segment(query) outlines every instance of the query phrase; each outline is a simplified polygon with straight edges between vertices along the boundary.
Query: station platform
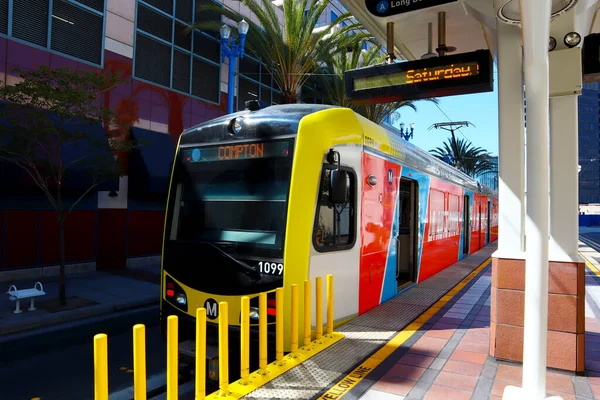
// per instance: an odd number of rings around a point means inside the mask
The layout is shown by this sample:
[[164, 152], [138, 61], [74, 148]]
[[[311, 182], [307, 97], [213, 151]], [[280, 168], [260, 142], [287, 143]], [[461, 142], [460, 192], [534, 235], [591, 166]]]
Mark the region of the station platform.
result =
[[[500, 362], [489, 356], [491, 272], [491, 255], [496, 249], [496, 242], [404, 292], [378, 307], [335, 329], [345, 335], [344, 339], [248, 395], [246, 399], [361, 399], [369, 400], [432, 399], [501, 399], [506, 385], [521, 386], [522, 367], [518, 364]], [[592, 242], [581, 236], [580, 253], [586, 260], [586, 373], [582, 376], [560, 371], [547, 371], [548, 395], [558, 395], [565, 399], [600, 399], [600, 242]]]

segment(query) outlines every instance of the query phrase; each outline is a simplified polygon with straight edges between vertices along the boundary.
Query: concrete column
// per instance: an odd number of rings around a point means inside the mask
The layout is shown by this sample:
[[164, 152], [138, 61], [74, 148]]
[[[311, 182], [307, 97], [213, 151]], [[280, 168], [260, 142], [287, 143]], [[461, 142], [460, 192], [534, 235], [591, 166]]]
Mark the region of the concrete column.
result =
[[522, 258], [524, 249], [524, 144], [524, 122], [523, 97], [521, 32], [519, 27], [498, 23], [498, 102], [499, 116], [498, 120], [499, 130], [499, 225], [498, 251], [493, 256], [499, 258]]
[[[550, 99], [550, 237], [549, 260], [563, 262], [578, 262], [578, 119], [577, 96], [562, 96]], [[580, 69], [572, 73], [580, 73]]]
[[563, 40], [565, 34], [576, 30], [576, 22], [575, 9], [553, 21], [551, 28], [551, 34], [557, 41], [556, 49], [549, 54], [550, 68], [552, 78], [550, 82], [550, 240], [549, 255], [550, 261], [565, 262], [574, 262], [579, 261], [578, 252], [578, 110], [577, 95], [565, 95], [568, 88], [572, 85], [573, 91], [577, 90], [576, 86], [581, 84], [581, 67], [580, 49], [574, 49], [568, 50]]
[[523, 365], [522, 388], [506, 387], [503, 399], [521, 399], [540, 400], [546, 398], [546, 378], [548, 303], [549, 188], [549, 83], [548, 41], [550, 26], [551, 1], [523, 0], [520, 2], [523, 37], [525, 82], [527, 106], [527, 191], [526, 224], [527, 249], [526, 254]]

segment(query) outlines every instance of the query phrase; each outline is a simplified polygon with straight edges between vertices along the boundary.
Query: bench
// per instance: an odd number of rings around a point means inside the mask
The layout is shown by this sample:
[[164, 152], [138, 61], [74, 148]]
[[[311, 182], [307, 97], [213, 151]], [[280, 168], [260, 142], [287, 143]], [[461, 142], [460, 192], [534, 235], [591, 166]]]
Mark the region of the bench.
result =
[[21, 313], [20, 302], [23, 299], [30, 299], [30, 306], [28, 310], [32, 311], [36, 310], [34, 303], [35, 298], [40, 296], [45, 295], [42, 284], [40, 282], [36, 282], [33, 288], [17, 290], [16, 285], [11, 285], [7, 294], [9, 295], [9, 299], [16, 302], [16, 308], [14, 313]]

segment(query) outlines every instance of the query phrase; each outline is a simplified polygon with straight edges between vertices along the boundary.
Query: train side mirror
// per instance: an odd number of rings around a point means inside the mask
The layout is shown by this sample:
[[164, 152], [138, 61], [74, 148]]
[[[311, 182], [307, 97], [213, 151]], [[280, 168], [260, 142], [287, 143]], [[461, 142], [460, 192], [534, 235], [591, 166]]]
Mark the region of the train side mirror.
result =
[[329, 199], [332, 204], [343, 204], [347, 202], [348, 198], [348, 174], [346, 171], [339, 169], [335, 169], [330, 171], [330, 180]]

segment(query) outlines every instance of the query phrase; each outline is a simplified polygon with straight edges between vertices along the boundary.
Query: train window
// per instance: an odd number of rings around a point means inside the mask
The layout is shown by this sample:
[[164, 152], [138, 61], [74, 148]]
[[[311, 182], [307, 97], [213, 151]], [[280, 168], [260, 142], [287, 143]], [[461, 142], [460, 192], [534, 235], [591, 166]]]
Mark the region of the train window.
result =
[[351, 170], [343, 168], [348, 171], [349, 187], [348, 203], [334, 205], [329, 202], [329, 182], [330, 172], [334, 167], [330, 165], [325, 165], [321, 177], [313, 236], [313, 243], [316, 250], [322, 252], [348, 249], [353, 247], [355, 240], [355, 215], [356, 181], [354, 173]]

